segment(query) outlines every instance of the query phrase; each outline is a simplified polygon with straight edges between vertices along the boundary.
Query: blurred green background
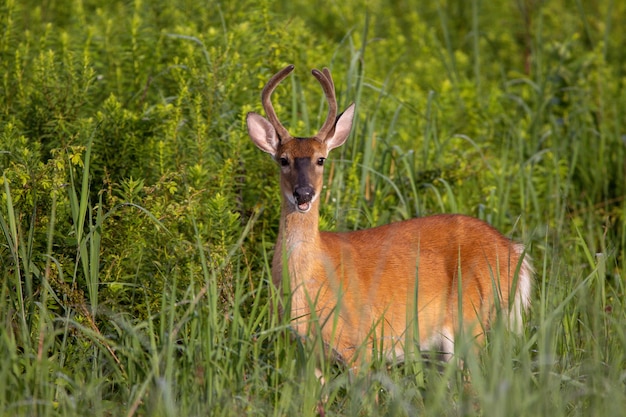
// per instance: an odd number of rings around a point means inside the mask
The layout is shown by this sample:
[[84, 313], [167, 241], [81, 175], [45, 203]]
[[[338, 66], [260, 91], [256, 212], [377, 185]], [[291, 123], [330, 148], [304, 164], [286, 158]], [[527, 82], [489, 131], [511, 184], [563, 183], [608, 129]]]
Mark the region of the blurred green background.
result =
[[[626, 410], [626, 310], [624, 303], [626, 232], [625, 29], [626, 3], [615, 1], [361, 1], [69, 1], [2, 0], [0, 7], [0, 229], [0, 414], [5, 415], [371, 415], [616, 415]], [[311, 68], [331, 68], [341, 109], [356, 101], [357, 111], [352, 137], [330, 155], [321, 212], [323, 229], [351, 230], [434, 213], [457, 212], [479, 217], [527, 246], [538, 271], [525, 333], [519, 338], [494, 330], [482, 352], [462, 369], [456, 364], [428, 365], [419, 355], [396, 367], [380, 362], [356, 376], [316, 354], [318, 342], [300, 343], [272, 313], [269, 266], [279, 218], [278, 172], [272, 160], [249, 141], [244, 121], [247, 111], [261, 112], [260, 90], [273, 73], [292, 62], [297, 70], [278, 89], [272, 99], [282, 121], [294, 135], [312, 135], [326, 118], [326, 105]], [[321, 387], [311, 371], [320, 360], [328, 383]]]

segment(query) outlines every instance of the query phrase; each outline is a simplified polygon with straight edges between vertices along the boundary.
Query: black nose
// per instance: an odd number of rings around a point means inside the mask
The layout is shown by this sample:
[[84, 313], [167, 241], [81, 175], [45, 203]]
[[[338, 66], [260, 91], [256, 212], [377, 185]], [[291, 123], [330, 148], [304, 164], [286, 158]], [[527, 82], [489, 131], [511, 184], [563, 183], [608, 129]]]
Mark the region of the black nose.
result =
[[293, 194], [295, 199], [298, 204], [303, 204], [307, 203], [311, 201], [314, 195], [314, 189], [309, 186], [299, 186], [301, 187], [296, 187]]

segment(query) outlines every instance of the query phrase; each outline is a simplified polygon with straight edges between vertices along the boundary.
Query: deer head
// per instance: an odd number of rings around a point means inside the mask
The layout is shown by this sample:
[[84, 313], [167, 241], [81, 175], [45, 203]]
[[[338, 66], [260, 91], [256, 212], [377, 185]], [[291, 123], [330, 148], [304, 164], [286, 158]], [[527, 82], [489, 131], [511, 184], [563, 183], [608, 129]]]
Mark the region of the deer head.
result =
[[246, 116], [249, 135], [258, 148], [270, 154], [281, 168], [281, 189], [286, 199], [296, 211], [303, 213], [308, 212], [319, 195], [322, 187], [324, 162], [330, 150], [340, 146], [345, 142], [351, 130], [355, 106], [353, 102], [343, 113], [337, 115], [337, 104], [333, 82], [330, 71], [325, 67], [322, 72], [313, 68], [312, 73], [321, 85], [329, 105], [327, 118], [317, 134], [310, 137], [293, 137], [280, 122], [271, 103], [271, 95], [279, 83], [287, 77], [294, 69], [294, 65], [289, 65], [273, 76], [265, 86], [262, 92], [262, 104], [268, 119], [252, 111]]

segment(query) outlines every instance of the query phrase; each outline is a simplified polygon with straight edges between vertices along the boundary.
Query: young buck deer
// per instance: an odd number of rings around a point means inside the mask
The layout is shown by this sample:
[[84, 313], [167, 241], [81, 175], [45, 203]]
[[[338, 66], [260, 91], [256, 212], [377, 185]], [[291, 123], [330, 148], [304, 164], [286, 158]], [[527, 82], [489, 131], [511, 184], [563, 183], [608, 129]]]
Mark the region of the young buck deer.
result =
[[310, 137], [293, 137], [280, 122], [271, 103], [270, 96], [279, 83], [295, 69], [291, 64], [272, 77], [262, 91], [262, 104], [268, 119], [254, 112], [247, 114], [248, 133], [256, 146], [273, 157], [280, 167], [280, 185], [282, 200], [280, 225], [272, 266], [273, 285], [291, 295], [288, 309], [294, 330], [303, 337], [320, 331], [322, 340], [346, 361], [354, 366], [371, 355], [372, 348], [381, 349], [387, 358], [403, 359], [408, 344], [417, 341], [423, 349], [439, 349], [447, 361], [454, 352], [455, 336], [461, 333], [480, 340], [499, 311], [511, 326], [520, 329], [523, 311], [529, 307], [532, 278], [532, 267], [522, 245], [514, 243], [483, 221], [462, 215], [437, 215], [403, 221], [365, 230], [341, 233], [319, 232], [319, 207], [323, 181], [323, 166], [329, 151], [342, 145], [350, 134], [355, 108], [354, 102], [339, 116], [333, 81], [329, 69], [311, 71], [321, 85], [330, 107], [326, 120], [317, 135]]

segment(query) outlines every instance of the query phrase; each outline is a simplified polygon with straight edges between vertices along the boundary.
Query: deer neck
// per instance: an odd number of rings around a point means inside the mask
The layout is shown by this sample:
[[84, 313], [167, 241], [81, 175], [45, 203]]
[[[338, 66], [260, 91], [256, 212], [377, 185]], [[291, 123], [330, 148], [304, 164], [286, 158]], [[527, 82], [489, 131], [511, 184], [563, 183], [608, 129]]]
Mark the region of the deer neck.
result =
[[298, 212], [289, 202], [283, 202], [281, 210], [281, 221], [279, 229], [279, 241], [283, 243], [288, 253], [293, 252], [299, 252], [304, 249], [315, 252], [319, 249], [313, 249], [319, 246], [320, 237], [319, 228], [319, 199], [313, 203], [309, 212], [305, 213]]
[[281, 256], [280, 265], [285, 258], [287, 262], [292, 291], [312, 279], [314, 266], [319, 257], [320, 246], [319, 219], [319, 199], [313, 203], [309, 212], [305, 213], [298, 212], [289, 202], [283, 202], [281, 212], [281, 219], [275, 256]]

